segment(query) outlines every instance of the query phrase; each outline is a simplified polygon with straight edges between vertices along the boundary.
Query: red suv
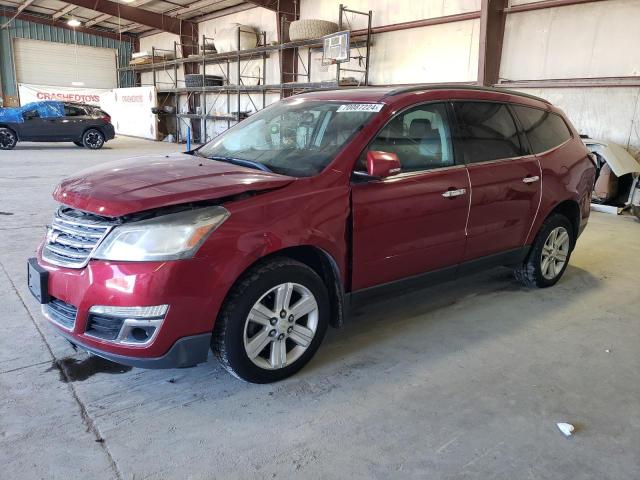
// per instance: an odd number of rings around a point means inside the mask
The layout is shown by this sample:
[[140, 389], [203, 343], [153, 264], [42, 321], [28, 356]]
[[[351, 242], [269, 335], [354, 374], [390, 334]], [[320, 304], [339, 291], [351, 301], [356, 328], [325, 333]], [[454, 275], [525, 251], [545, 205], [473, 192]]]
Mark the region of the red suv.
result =
[[474, 87], [422, 86], [406, 88], [373, 88], [315, 92], [291, 97], [264, 109], [193, 152], [109, 163], [64, 180], [53, 194], [60, 204], [36, 257], [28, 261], [29, 286], [57, 331], [80, 348], [118, 363], [147, 368], [185, 367], [206, 361], [210, 347], [229, 372], [251, 382], [272, 382], [290, 376], [308, 362], [320, 345], [328, 325], [341, 326], [350, 304], [410, 285], [451, 280], [463, 274], [502, 265], [514, 267], [516, 278], [528, 286], [547, 287], [556, 283], [565, 270], [577, 239], [586, 225], [595, 170], [584, 144], [562, 112], [542, 99], [515, 92]]

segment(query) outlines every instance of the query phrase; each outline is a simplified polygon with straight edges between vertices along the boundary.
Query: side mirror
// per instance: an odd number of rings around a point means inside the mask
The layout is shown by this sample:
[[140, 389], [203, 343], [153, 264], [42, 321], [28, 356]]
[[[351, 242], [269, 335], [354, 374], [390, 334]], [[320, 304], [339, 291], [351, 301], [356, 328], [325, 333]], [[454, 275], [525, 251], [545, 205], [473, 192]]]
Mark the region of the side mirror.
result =
[[366, 159], [367, 161], [367, 171], [370, 176], [380, 178], [385, 178], [400, 173], [401, 169], [401, 165], [398, 156], [394, 153], [379, 151], [368, 151]]

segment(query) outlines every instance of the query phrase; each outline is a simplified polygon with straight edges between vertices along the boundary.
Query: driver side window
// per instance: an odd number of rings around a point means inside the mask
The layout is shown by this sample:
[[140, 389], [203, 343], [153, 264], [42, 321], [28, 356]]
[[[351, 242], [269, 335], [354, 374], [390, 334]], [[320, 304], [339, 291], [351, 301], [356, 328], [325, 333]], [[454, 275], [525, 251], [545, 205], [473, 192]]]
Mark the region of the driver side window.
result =
[[39, 118], [40, 116], [38, 111], [36, 110], [30, 110], [22, 112], [23, 120], [27, 121], [35, 118]]
[[368, 150], [382, 151], [396, 154], [400, 160], [402, 172], [422, 171], [445, 167], [454, 165], [450, 127], [447, 119], [446, 104], [428, 104], [411, 108], [393, 118], [377, 135], [369, 146]]

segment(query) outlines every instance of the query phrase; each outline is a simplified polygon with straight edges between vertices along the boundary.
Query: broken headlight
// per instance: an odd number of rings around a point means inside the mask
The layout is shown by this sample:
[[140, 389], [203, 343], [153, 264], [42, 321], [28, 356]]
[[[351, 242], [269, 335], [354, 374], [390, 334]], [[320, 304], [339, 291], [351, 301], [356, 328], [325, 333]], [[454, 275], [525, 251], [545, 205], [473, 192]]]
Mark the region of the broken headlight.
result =
[[99, 246], [92, 256], [93, 258], [116, 261], [159, 261], [180, 259], [192, 257], [208, 236], [228, 218], [229, 213], [224, 207], [215, 206], [164, 215], [151, 219], [123, 224], [113, 229]]

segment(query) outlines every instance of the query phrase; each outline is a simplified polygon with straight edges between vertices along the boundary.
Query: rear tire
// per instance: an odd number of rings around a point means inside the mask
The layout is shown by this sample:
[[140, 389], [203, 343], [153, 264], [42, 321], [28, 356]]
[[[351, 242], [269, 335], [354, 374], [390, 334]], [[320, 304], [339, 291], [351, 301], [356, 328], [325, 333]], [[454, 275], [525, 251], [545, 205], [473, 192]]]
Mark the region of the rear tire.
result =
[[321, 344], [329, 322], [329, 300], [325, 285], [316, 272], [304, 264], [285, 257], [278, 257], [252, 267], [232, 289], [218, 317], [212, 339], [212, 351], [226, 370], [236, 377], [252, 383], [269, 383], [279, 381], [296, 373], [311, 359]]
[[553, 214], [546, 219], [536, 237], [528, 255], [522, 265], [514, 269], [515, 278], [527, 287], [545, 288], [555, 285], [562, 276], [568, 265], [571, 253], [575, 244], [575, 235], [573, 226], [567, 217], [561, 214]]
[[89, 129], [83, 134], [82, 141], [83, 146], [89, 149], [101, 149], [105, 142], [105, 138], [103, 134], [99, 130], [95, 129]]
[[10, 150], [14, 148], [17, 143], [17, 136], [14, 131], [8, 128], [2, 127], [0, 130], [0, 150]]
[[84, 144], [83, 143], [78, 141], [74, 141], [73, 143], [77, 146], [83, 148], [84, 146]]

